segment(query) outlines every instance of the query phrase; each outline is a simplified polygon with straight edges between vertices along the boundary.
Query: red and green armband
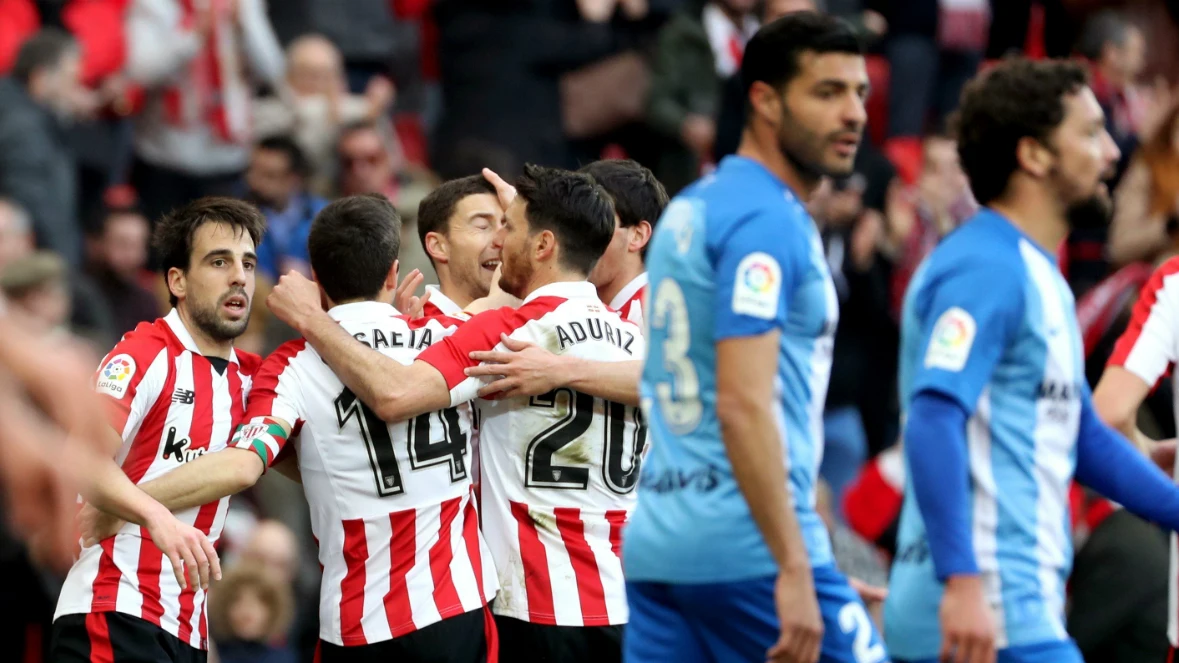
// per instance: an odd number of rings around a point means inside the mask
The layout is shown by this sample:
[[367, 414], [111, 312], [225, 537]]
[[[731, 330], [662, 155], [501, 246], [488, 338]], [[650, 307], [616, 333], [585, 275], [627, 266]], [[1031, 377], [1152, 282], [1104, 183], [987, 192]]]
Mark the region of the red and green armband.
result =
[[239, 426], [230, 442], [229, 446], [254, 451], [263, 461], [267, 469], [288, 440], [288, 435], [283, 426], [278, 420], [268, 417], [258, 417], [248, 422]]

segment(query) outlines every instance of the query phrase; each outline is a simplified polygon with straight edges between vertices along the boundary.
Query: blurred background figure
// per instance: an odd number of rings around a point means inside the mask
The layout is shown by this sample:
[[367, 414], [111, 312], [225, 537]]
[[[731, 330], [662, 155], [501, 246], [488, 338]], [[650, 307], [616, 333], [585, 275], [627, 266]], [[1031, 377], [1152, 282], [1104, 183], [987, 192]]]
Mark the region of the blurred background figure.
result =
[[76, 168], [70, 145], [66, 141], [65, 129], [76, 111], [81, 93], [79, 75], [81, 56], [77, 43], [69, 34], [55, 29], [46, 29], [31, 37], [20, 49], [10, 78], [0, 80], [0, 194], [23, 207], [31, 221], [38, 245], [56, 251], [73, 267], [80, 267], [82, 256], [82, 236], [78, 221], [78, 190]]
[[135, 119], [134, 136], [135, 162], [131, 180], [138, 191], [144, 211], [153, 223], [169, 209], [207, 195], [233, 195], [250, 156], [252, 83], [278, 84], [283, 71], [283, 53], [269, 22], [263, 0], [210, 1], [197, 3], [174, 0], [132, 0], [127, 19], [128, 43], [127, 77], [145, 91], [144, 106]]
[[68, 272], [64, 260], [55, 253], [42, 250], [17, 259], [8, 264], [0, 274], [0, 288], [7, 302], [7, 313], [14, 321], [40, 336], [47, 337], [67, 334], [67, 324], [70, 318], [71, 305], [68, 287]]
[[254, 122], [258, 138], [291, 135], [308, 159], [308, 188], [321, 195], [330, 195], [336, 171], [333, 151], [342, 127], [365, 121], [378, 122], [390, 111], [395, 97], [395, 90], [391, 82], [381, 75], [370, 78], [363, 95], [349, 92], [342, 56], [334, 44], [324, 36], [312, 34], [297, 38], [287, 47], [285, 79], [275, 86], [275, 94], [260, 98], [254, 103]]
[[209, 591], [209, 619], [211, 633], [219, 660], [223, 663], [294, 663], [298, 660], [293, 650], [281, 643], [290, 624], [294, 600], [289, 586], [283, 584], [277, 576], [262, 565], [254, 562], [241, 562], [224, 571], [222, 580]]
[[149, 322], [161, 316], [162, 306], [154, 290], [159, 279], [147, 270], [150, 233], [150, 224], [131, 198], [121, 198], [118, 193], [108, 197], [110, 206], [104, 206], [98, 214], [98, 220], [92, 224], [92, 234], [88, 248], [89, 258], [87, 271], [104, 297], [112, 317], [114, 335], [120, 336], [132, 330], [141, 322]]
[[277, 136], [261, 140], [254, 149], [246, 175], [249, 198], [258, 206], [267, 219], [266, 233], [258, 249], [258, 270], [273, 282], [282, 274], [294, 270], [310, 277], [310, 265], [307, 253], [307, 240], [313, 218], [327, 204], [326, 200], [309, 192], [307, 186], [310, 166], [298, 145], [290, 137]]
[[1145, 41], [1143, 31], [1116, 10], [1103, 10], [1087, 21], [1076, 45], [1076, 53], [1090, 63], [1091, 86], [1105, 112], [1106, 127], [1122, 152], [1122, 167], [1127, 162], [1136, 147], [1138, 135], [1143, 127], [1145, 108], [1142, 89], [1137, 85], [1145, 67]]

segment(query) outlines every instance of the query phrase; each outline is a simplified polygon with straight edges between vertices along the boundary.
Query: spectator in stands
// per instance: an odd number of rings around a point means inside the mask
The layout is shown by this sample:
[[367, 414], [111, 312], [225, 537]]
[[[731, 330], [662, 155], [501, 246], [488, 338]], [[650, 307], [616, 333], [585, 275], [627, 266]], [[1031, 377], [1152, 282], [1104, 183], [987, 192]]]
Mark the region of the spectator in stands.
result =
[[329, 194], [336, 171], [333, 151], [342, 127], [365, 121], [375, 122], [389, 112], [395, 96], [395, 88], [387, 78], [378, 75], [370, 79], [363, 96], [348, 93], [343, 62], [339, 50], [325, 37], [313, 34], [300, 37], [292, 42], [287, 49], [286, 78], [276, 89], [276, 94], [256, 100], [254, 107], [255, 130], [260, 138], [291, 134], [307, 158], [310, 169], [310, 185], [312, 190], [322, 195]]
[[140, 322], [149, 322], [161, 316], [160, 303], [154, 293], [143, 285], [143, 274], [147, 264], [150, 230], [149, 221], [134, 204], [102, 208], [89, 247], [90, 258], [88, 272], [105, 298], [112, 315], [114, 335], [118, 336], [133, 330]]
[[63, 131], [74, 112], [81, 90], [79, 80], [80, 52], [74, 39], [60, 30], [46, 29], [29, 39], [20, 49], [12, 76], [0, 81], [0, 194], [20, 204], [29, 214], [38, 245], [56, 251], [71, 265], [80, 266], [82, 235], [77, 209], [77, 180], [75, 163]]
[[253, 563], [237, 564], [225, 572], [222, 579], [210, 593], [209, 621], [218, 657], [222, 663], [295, 663], [296, 657], [291, 648], [273, 643], [281, 640], [289, 627], [293, 608], [293, 598], [290, 587], [263, 565]]
[[234, 193], [250, 158], [251, 85], [258, 82], [276, 85], [283, 72], [283, 53], [267, 18], [264, 0], [194, 3], [172, 0], [133, 0], [127, 21], [129, 46], [127, 72], [131, 81], [146, 88], [146, 105], [135, 120], [134, 140], [135, 160], [131, 182], [140, 193], [143, 209], [152, 222], [174, 206], [207, 195], [229, 195]]
[[761, 24], [754, 13], [755, 0], [713, 0], [702, 5], [693, 1], [688, 10], [676, 14], [660, 31], [648, 104], [648, 123], [669, 142], [654, 170], [671, 195], [698, 178], [702, 168], [712, 164], [722, 92], [725, 82], [737, 75], [745, 44]]
[[1091, 80], [1090, 85], [1105, 111], [1106, 127], [1121, 151], [1124, 166], [1134, 151], [1145, 111], [1144, 100], [1136, 84], [1145, 66], [1145, 39], [1141, 30], [1115, 10], [1104, 10], [1094, 15], [1086, 24], [1076, 45], [1076, 52], [1090, 62]]
[[239, 563], [257, 565], [267, 570], [281, 586], [292, 588], [296, 599], [293, 624], [282, 635], [290, 634], [286, 639], [293, 643], [314, 643], [318, 636], [318, 572], [306, 573], [307, 569], [302, 562], [300, 544], [295, 534], [288, 526], [277, 520], [269, 519], [258, 522], [249, 538], [242, 547], [239, 558]]
[[434, 187], [433, 176], [417, 172], [408, 167], [396, 138], [383, 134], [374, 123], [365, 122], [347, 127], [342, 132], [337, 148], [339, 163], [339, 193], [344, 196], [371, 193], [384, 194], [397, 208], [403, 218], [402, 235], [407, 241], [402, 242], [399, 258], [400, 273], [405, 276], [413, 269], [419, 269], [424, 274], [434, 274], [429, 260], [417, 239], [416, 220], [418, 205]]
[[29, 216], [26, 210], [13, 200], [0, 198], [0, 272], [8, 264], [14, 260], [32, 252], [34, 248], [32, 226]]
[[922, 169], [916, 184], [897, 193], [888, 213], [889, 242], [893, 249], [895, 267], [891, 287], [892, 308], [898, 320], [905, 291], [916, 268], [943, 237], [972, 215], [977, 206], [969, 189], [967, 178], [960, 166], [956, 141], [945, 134], [932, 134], [923, 140]]
[[24, 327], [40, 336], [65, 333], [70, 316], [70, 297], [67, 283], [68, 267], [60, 256], [50, 251], [40, 250], [9, 263], [0, 274], [0, 288], [7, 302], [7, 315], [19, 320]]
[[989, 22], [989, 4], [987, 0], [868, 0], [866, 8], [879, 12], [887, 24], [888, 32], [882, 45], [889, 64], [888, 139], [883, 149], [896, 165], [903, 180], [908, 183], [915, 182], [920, 173], [922, 138], [927, 128], [940, 129], [949, 113], [956, 108], [962, 86], [977, 71], [985, 48]]
[[308, 192], [306, 185], [309, 167], [303, 152], [291, 138], [281, 136], [264, 139], [255, 147], [246, 176], [250, 197], [267, 218], [267, 232], [258, 248], [259, 270], [274, 282], [278, 277], [292, 269], [310, 277], [310, 266], [307, 251], [307, 240], [313, 218], [328, 202]]

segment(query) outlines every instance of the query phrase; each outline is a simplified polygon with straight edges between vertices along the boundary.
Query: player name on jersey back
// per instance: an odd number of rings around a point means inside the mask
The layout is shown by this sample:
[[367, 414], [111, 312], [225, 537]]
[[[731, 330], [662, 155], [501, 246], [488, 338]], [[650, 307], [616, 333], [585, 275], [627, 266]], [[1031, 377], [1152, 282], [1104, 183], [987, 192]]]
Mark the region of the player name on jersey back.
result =
[[[470, 466], [471, 408], [465, 403], [393, 424], [386, 423], [346, 388], [305, 340], [284, 344], [262, 365], [246, 415], [252, 429], [263, 432], [268, 417], [284, 420], [300, 431], [296, 449], [322, 568], [319, 637], [338, 646], [368, 645], [402, 636], [444, 619], [483, 607], [498, 587], [490, 555], [478, 531], [477, 505], [473, 499]], [[336, 306], [329, 312], [355, 339], [408, 366], [421, 351], [453, 334], [462, 321], [445, 317], [406, 320], [387, 304], [364, 302]], [[278, 448], [286, 441], [264, 435], [244, 436], [233, 444], [250, 449], [259, 441]], [[272, 460], [281, 449], [271, 447], [266, 452]]]
[[[646, 440], [646, 428], [639, 409], [562, 387], [540, 396], [481, 402], [481, 437], [483, 528], [499, 573], [501, 592], [492, 606], [495, 613], [539, 624], [570, 626], [597, 626], [627, 622], [627, 609], [620, 557], [621, 533], [635, 502], [635, 490]], [[483, 381], [463, 375], [471, 351], [501, 348], [500, 335], [534, 343], [554, 353], [605, 362], [642, 360], [646, 345], [639, 328], [600, 302], [591, 283], [554, 283], [534, 291], [517, 310], [500, 309], [475, 316], [456, 333], [419, 356], [443, 373], [455, 404], [472, 399]]]

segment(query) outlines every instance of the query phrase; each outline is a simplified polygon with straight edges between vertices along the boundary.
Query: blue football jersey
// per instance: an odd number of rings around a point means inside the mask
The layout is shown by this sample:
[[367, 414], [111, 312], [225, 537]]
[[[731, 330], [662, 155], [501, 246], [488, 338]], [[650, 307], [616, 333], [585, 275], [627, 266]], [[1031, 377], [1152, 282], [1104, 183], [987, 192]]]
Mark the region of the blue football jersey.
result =
[[774, 400], [778, 430], [784, 446], [782, 457], [765, 460], [787, 464], [790, 492], [813, 566], [832, 564], [829, 537], [815, 507], [815, 486], [822, 453], [822, 418], [838, 312], [836, 295], [814, 223], [794, 194], [759, 163], [742, 157], [728, 157], [714, 174], [704, 178], [672, 200], [659, 222], [646, 259], [650, 277], [647, 311], [648, 352], [640, 385], [651, 443], [641, 473], [638, 504], [624, 536], [624, 563], [628, 579], [664, 582], [724, 582], [776, 574], [777, 567], [733, 476], [716, 413], [716, 343], [725, 339], [760, 335], [778, 328], [782, 336], [777, 361]]
[[[969, 499], [974, 552], [997, 623], [999, 648], [1067, 639], [1063, 618], [1065, 582], [1073, 559], [1067, 495], [1076, 465], [1076, 443], [1083, 400], [1087, 397], [1083, 360], [1083, 346], [1075, 314], [1075, 301], [1053, 257], [994, 210], [985, 209], [943, 241], [919, 268], [906, 295], [902, 324], [900, 387], [903, 404], [925, 389], [953, 398], [970, 414], [966, 432], [971, 494]], [[906, 490], [885, 615], [885, 631], [891, 653], [902, 660], [937, 657], [940, 642], [938, 613], [942, 592], [929, 551], [922, 517], [910, 488]]]

